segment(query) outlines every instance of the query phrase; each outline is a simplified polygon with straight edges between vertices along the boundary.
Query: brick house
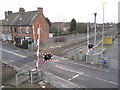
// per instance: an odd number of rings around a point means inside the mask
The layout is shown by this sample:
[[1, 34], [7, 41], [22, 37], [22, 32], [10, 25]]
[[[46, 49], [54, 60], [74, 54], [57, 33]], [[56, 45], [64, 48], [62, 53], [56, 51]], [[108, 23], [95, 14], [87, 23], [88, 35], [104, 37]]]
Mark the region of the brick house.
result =
[[49, 37], [49, 26], [43, 14], [43, 8], [38, 7], [38, 10], [34, 11], [25, 12], [25, 9], [24, 8], [20, 8], [19, 10], [20, 11], [16, 13], [12, 13], [12, 11], [5, 12], [5, 20], [2, 24], [2, 36], [5, 42], [6, 40], [9, 41], [14, 41], [18, 43], [22, 44], [22, 42], [24, 39], [31, 38], [34, 40], [33, 37], [33, 30], [32, 25], [34, 24], [35, 35], [35, 39], [37, 39], [37, 25], [38, 27], [37, 23], [41, 24], [40, 25], [40, 27], [42, 30], [40, 33], [40, 41], [44, 41], [48, 39]]

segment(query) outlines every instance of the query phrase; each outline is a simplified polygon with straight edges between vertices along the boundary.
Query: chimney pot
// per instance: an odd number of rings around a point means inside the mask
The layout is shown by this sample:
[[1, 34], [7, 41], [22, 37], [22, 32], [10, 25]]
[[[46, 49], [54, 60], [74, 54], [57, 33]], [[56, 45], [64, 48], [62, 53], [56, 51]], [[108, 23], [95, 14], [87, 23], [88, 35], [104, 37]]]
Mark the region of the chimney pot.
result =
[[19, 8], [19, 14], [23, 14], [21, 13], [25, 12], [25, 9], [23, 8]]
[[38, 12], [42, 14], [43, 14], [43, 8], [42, 7], [38, 7]]
[[13, 12], [11, 11], [5, 11], [5, 19], [7, 19], [7, 17]]

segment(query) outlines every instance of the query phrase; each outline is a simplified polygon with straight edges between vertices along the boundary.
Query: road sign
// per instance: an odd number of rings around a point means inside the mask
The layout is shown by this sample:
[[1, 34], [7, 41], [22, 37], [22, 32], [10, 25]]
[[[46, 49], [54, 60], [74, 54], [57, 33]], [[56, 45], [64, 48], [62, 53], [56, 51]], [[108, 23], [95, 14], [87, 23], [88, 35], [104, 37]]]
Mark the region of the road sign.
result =
[[107, 65], [107, 59], [104, 58], [104, 65]]
[[103, 42], [105, 44], [112, 44], [112, 37], [104, 37]]
[[94, 45], [92, 44], [94, 43], [89, 43], [88, 46], [89, 49], [92, 49]]
[[43, 62], [46, 62], [52, 60], [52, 55], [53, 57], [52, 52], [47, 53], [43, 54]]

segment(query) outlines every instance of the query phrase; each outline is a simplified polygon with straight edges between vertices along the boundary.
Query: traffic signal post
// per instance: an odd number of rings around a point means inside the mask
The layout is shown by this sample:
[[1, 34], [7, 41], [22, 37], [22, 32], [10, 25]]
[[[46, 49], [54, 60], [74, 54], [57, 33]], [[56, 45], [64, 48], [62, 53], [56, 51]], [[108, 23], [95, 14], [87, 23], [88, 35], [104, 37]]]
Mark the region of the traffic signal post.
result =
[[87, 49], [86, 58], [86, 62], [90, 61], [91, 59], [91, 50], [92, 50], [94, 45], [92, 44], [94, 43], [89, 43], [89, 24], [87, 24]]

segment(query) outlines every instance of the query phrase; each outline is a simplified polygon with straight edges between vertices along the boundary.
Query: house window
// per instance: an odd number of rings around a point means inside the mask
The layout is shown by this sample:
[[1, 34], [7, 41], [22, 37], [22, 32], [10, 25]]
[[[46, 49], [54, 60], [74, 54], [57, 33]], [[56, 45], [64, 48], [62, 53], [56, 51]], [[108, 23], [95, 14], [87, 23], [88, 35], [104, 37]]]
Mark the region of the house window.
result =
[[15, 27], [14, 26], [14, 31], [17, 32], [17, 28]]
[[26, 29], [26, 33], [29, 33], [29, 26], [27, 26]]
[[11, 32], [11, 26], [9, 26], [9, 32]]
[[20, 27], [20, 33], [22, 33], [22, 27]]
[[3, 25], [2, 27], [2, 32], [3, 30]]
[[6, 27], [6, 33], [7, 31], [7, 25]]

